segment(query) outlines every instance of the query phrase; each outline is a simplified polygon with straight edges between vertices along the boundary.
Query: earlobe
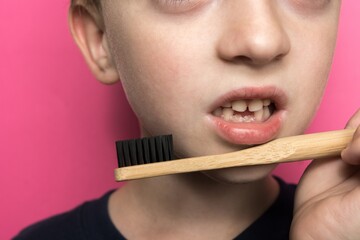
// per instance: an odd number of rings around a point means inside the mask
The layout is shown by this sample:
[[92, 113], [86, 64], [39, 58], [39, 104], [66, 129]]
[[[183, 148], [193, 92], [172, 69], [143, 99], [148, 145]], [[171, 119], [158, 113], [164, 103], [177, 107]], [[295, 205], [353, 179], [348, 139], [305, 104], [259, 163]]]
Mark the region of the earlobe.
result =
[[119, 81], [119, 76], [115, 65], [112, 59], [107, 43], [106, 35], [101, 27], [99, 19], [95, 12], [90, 10], [84, 6], [79, 5], [70, 9], [69, 14], [69, 24], [72, 35], [75, 41], [83, 55], [90, 69], [98, 80], [106, 84], [111, 84]]

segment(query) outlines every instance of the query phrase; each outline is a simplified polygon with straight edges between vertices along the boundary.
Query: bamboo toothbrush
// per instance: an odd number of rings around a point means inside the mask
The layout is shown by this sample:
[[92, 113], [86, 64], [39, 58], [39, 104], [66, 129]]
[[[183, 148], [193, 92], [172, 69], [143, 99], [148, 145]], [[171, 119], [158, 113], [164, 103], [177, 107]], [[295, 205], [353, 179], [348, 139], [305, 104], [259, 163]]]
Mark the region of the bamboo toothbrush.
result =
[[257, 165], [288, 162], [339, 156], [341, 152], [352, 139], [355, 129], [341, 130], [279, 138], [264, 144], [243, 150], [224, 154], [180, 159], [173, 160], [172, 145], [172, 139], [171, 135], [129, 140], [116, 142], [119, 166], [115, 171], [115, 175], [116, 181], [121, 181], [145, 178], [172, 174], [219, 169], [233, 167]]

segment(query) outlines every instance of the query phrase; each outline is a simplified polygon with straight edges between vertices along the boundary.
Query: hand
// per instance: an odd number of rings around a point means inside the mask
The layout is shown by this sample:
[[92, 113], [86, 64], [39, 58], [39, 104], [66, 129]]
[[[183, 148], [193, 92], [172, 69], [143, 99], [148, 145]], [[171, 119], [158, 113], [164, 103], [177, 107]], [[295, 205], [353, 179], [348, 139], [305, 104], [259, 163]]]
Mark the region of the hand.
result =
[[316, 160], [311, 163], [305, 172], [301, 179], [296, 192], [294, 212], [294, 216], [290, 233], [291, 239], [298, 240], [330, 240], [334, 239], [345, 240], [360, 240], [360, 126], [360, 108], [348, 122], [346, 128], [357, 128], [353, 138], [349, 145], [341, 154], [341, 158], [332, 159]]

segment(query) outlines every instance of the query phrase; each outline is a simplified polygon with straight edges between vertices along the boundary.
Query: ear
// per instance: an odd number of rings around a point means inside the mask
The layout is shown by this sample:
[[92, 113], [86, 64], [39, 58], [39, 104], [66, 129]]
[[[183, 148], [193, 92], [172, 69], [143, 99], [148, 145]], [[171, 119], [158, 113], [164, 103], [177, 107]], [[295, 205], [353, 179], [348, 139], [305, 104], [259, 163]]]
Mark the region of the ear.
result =
[[119, 81], [119, 76], [115, 65], [111, 57], [105, 33], [102, 26], [101, 17], [98, 11], [84, 5], [77, 5], [69, 9], [69, 24], [72, 35], [75, 41], [83, 55], [90, 69], [98, 80], [106, 84], [111, 84]]

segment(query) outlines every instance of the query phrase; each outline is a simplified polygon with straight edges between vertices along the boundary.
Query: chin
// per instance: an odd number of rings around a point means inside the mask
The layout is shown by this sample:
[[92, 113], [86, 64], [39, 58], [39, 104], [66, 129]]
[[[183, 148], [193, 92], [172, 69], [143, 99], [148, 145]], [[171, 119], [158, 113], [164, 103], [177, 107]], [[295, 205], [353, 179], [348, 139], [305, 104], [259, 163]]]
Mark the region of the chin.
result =
[[269, 164], [271, 165], [252, 166], [242, 167], [238, 167], [222, 169], [206, 171], [203, 171], [202, 173], [214, 180], [221, 183], [228, 184], [244, 184], [259, 181], [269, 177], [271, 173], [278, 164]]

